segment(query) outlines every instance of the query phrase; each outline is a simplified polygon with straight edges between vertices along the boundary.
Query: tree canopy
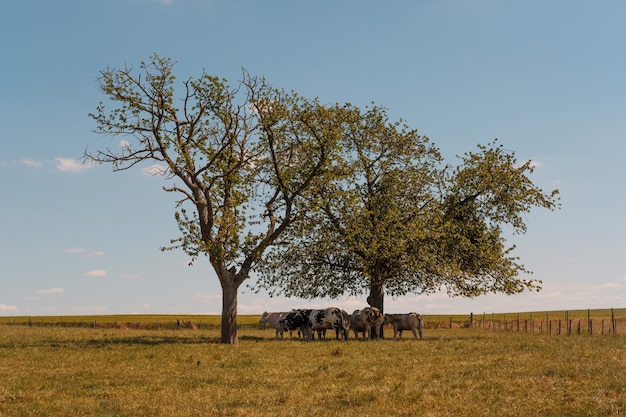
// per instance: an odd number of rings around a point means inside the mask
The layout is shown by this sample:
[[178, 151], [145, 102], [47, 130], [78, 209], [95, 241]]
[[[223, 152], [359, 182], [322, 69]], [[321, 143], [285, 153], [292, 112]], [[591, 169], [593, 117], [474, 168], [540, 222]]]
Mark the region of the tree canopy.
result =
[[546, 193], [532, 183], [529, 177], [534, 168], [530, 161], [519, 165], [513, 152], [508, 152], [496, 141], [465, 154], [458, 166], [445, 165], [439, 151], [426, 136], [422, 136], [402, 122], [390, 122], [384, 108], [374, 106], [361, 110], [351, 105], [350, 116], [343, 123], [341, 142], [342, 152], [335, 164], [334, 176], [315, 190], [314, 197], [308, 200], [307, 216], [300, 219], [278, 243], [271, 246], [263, 262], [258, 287], [266, 289], [272, 294], [310, 298], [368, 294], [368, 303], [382, 310], [384, 293], [396, 297], [411, 293], [431, 293], [442, 290], [453, 296], [473, 297], [489, 292], [517, 293], [526, 290], [539, 290], [542, 282], [521, 277], [527, 271], [511, 253], [515, 246], [507, 247], [502, 229], [507, 225], [519, 234], [527, 231], [523, 215], [534, 207], [553, 209], [558, 206], [557, 190]]
[[557, 190], [545, 193], [528, 178], [534, 168], [530, 162], [521, 164], [496, 141], [465, 154], [457, 167], [446, 164], [431, 141], [401, 121], [391, 123], [384, 108], [374, 105], [363, 110], [350, 104], [321, 105], [318, 99], [309, 99], [272, 87], [265, 80], [242, 71], [242, 80], [233, 88], [224, 80], [203, 72], [199, 77], [178, 81], [173, 73], [174, 61], [154, 55], [136, 70], [131, 67], [101, 70], [98, 87], [107, 99], [91, 114], [99, 134], [118, 139], [117, 145], [92, 152], [85, 150], [85, 160], [112, 165], [114, 171], [127, 170], [141, 164], [158, 164], [167, 184], [162, 189], [177, 195], [175, 217], [181, 233], [162, 250], [182, 249], [194, 259], [207, 255], [222, 287], [222, 343], [237, 343], [237, 290], [255, 269], [260, 274], [256, 288], [279, 294], [308, 298], [369, 294], [368, 303], [382, 310], [384, 294], [429, 293], [444, 289], [451, 295], [472, 297], [488, 292], [514, 293], [539, 289], [542, 282], [519, 277], [526, 271], [504, 239], [503, 226], [523, 234], [526, 230], [523, 214], [535, 207], [553, 209], [558, 206]]
[[[112, 164], [114, 171], [126, 170], [144, 162], [160, 164], [168, 183], [163, 190], [179, 195], [175, 217], [181, 233], [166, 249], [181, 248], [194, 259], [201, 255], [207, 255], [220, 281], [223, 294], [222, 317], [222, 343], [237, 343], [237, 290], [260, 260], [266, 248], [280, 237], [291, 223], [304, 215], [299, 201], [326, 175], [335, 157], [339, 135], [336, 127], [343, 112], [340, 106], [325, 106], [296, 94], [273, 88], [262, 78], [253, 77], [245, 72], [237, 87], [232, 88], [222, 79], [206, 74], [177, 83], [173, 71], [174, 61], [154, 55], [146, 62], [142, 62], [138, 72], [130, 68], [102, 70], [99, 80], [100, 90], [108, 99], [107, 103], [101, 102], [95, 113], [90, 114], [97, 124], [96, 132], [121, 139], [118, 146], [92, 152], [85, 150], [85, 159], [95, 162]], [[183, 91], [179, 97], [175, 91]]]

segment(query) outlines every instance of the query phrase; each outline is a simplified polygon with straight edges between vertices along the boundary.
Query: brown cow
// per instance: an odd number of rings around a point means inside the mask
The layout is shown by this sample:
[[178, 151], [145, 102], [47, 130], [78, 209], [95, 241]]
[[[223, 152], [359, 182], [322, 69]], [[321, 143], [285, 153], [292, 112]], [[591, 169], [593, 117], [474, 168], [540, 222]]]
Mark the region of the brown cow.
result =
[[364, 309], [358, 310], [358, 309], [353, 312], [350, 319], [350, 327], [353, 331], [356, 339], [358, 339], [358, 333], [363, 333], [363, 337], [367, 339], [379, 337], [379, 329], [383, 322], [383, 315], [380, 310], [374, 307], [365, 307]]
[[413, 312], [409, 313], [403, 314], [385, 314], [383, 324], [391, 324], [393, 327], [395, 341], [396, 336], [399, 332], [399, 338], [402, 339], [402, 331], [407, 330], [411, 330], [413, 333], [416, 340], [419, 332], [419, 339], [423, 339], [423, 320], [420, 314]]

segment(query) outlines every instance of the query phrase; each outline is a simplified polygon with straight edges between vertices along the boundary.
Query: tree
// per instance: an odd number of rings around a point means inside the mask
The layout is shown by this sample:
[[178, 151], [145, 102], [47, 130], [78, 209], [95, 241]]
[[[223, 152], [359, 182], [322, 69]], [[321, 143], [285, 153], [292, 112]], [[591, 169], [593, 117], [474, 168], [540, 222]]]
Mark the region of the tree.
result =
[[511, 253], [514, 247], [506, 247], [502, 229], [506, 224], [519, 234], [526, 231], [522, 214], [537, 206], [553, 209], [557, 206], [557, 190], [545, 193], [531, 182], [528, 176], [534, 169], [530, 162], [519, 165], [513, 152], [508, 152], [495, 141], [487, 146], [479, 145], [476, 153], [467, 153], [457, 168], [444, 164], [439, 151], [427, 137], [421, 136], [402, 122], [391, 123], [382, 107], [372, 106], [363, 112], [353, 106], [343, 126], [342, 146], [344, 151], [335, 165], [335, 176], [316, 190], [315, 198], [308, 200], [308, 216], [300, 219], [282, 240], [285, 244], [271, 246], [260, 270], [262, 274], [258, 287], [268, 289], [271, 295], [281, 294], [307, 298], [368, 294], [367, 303], [382, 310], [385, 293], [395, 297], [411, 293], [431, 293], [444, 289], [452, 296], [472, 297], [489, 292], [517, 293], [541, 288], [541, 281], [519, 278], [520, 273], [528, 272]]
[[[201, 255], [207, 255], [219, 279], [223, 296], [221, 330], [221, 343], [237, 344], [237, 290], [262, 258], [264, 251], [303, 215], [300, 202], [328, 172], [338, 140], [338, 120], [341, 116], [342, 108], [322, 106], [318, 102], [273, 88], [262, 78], [252, 77], [245, 72], [237, 88], [230, 88], [225, 80], [206, 74], [176, 84], [172, 60], [154, 54], [147, 63], [142, 61], [138, 75], [131, 68], [102, 70], [98, 85], [112, 107], [110, 111], [102, 101], [91, 116], [97, 124], [97, 133], [121, 139], [120, 148], [99, 150], [93, 153], [86, 150], [84, 159], [98, 163], [111, 163], [114, 171], [126, 170], [145, 162], [162, 164], [164, 177], [170, 182], [162, 189], [180, 195], [174, 215], [182, 235], [161, 250], [181, 248], [194, 260]], [[183, 93], [178, 101], [175, 97], [175, 87], [181, 88]]]

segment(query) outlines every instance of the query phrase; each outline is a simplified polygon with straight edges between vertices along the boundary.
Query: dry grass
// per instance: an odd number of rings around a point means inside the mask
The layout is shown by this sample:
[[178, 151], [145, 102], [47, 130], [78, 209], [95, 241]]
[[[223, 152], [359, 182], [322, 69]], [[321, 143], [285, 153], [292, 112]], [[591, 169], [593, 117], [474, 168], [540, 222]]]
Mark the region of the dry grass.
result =
[[242, 328], [238, 347], [218, 344], [218, 330], [133, 330], [14, 326], [0, 326], [0, 415], [14, 416], [71, 415], [108, 416], [284, 416], [322, 415], [367, 416], [440, 416], [444, 415], [475, 416], [621, 416], [626, 414], [626, 356], [622, 353], [626, 340], [623, 336], [555, 336], [484, 331], [480, 329], [428, 330], [425, 341], [323, 341], [273, 340], [274, 330]]
[[[130, 315], [74, 316], [0, 316], [0, 324], [10, 324], [42, 326], [77, 327], [113, 327], [121, 325], [132, 328], [168, 329], [177, 327], [177, 322], [186, 323], [192, 322], [202, 328], [215, 328], [220, 326], [220, 315], [145, 315], [135, 314]], [[599, 324], [603, 320], [608, 321], [614, 313], [615, 318], [622, 322], [626, 321], [626, 308], [610, 309], [578, 310], [509, 313], [474, 313], [473, 318], [475, 323], [495, 321], [501, 323], [506, 321], [511, 322], [518, 320], [522, 321], [561, 320], [568, 318], [572, 320], [587, 319], [588, 315]], [[470, 314], [458, 314], [454, 315], [423, 315], [426, 328], [440, 328], [449, 327], [450, 322], [455, 327], [459, 327], [470, 320]], [[248, 327], [259, 327], [260, 315], [238, 315], [238, 325], [243, 328]]]

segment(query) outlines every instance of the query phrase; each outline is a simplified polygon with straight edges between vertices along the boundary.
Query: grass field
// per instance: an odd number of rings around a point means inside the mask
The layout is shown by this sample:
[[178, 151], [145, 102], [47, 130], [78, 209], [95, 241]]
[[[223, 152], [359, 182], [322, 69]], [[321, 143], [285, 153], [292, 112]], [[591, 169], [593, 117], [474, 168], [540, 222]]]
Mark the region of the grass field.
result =
[[[12, 324], [42, 326], [93, 327], [105, 327], [120, 324], [125, 324], [129, 327], [169, 328], [178, 327], [177, 322], [184, 323], [192, 322], [202, 328], [209, 328], [220, 327], [220, 316], [216, 315], [147, 315], [131, 314], [133, 315], [69, 316], [0, 316], [0, 324]], [[610, 319], [613, 313], [617, 319], [626, 320], [626, 307], [616, 309], [606, 309], [534, 312], [510, 313], [474, 313], [473, 318], [475, 322], [482, 320], [495, 320], [501, 322], [507, 320], [545, 320], [547, 316], [550, 320], [560, 319], [586, 319], [589, 315], [595, 320]], [[470, 318], [470, 314], [457, 315], [423, 315], [426, 328], [432, 328], [451, 323], [460, 324], [468, 322]], [[238, 323], [240, 327], [259, 327], [260, 314], [258, 315], [238, 315]]]
[[325, 341], [274, 340], [274, 330], [257, 328], [251, 316], [249, 326], [241, 326], [238, 346], [219, 345], [219, 329], [139, 329], [5, 325], [0, 328], [0, 416], [381, 416], [626, 416], [626, 336], [558, 336], [512, 332], [492, 332], [482, 329], [433, 329], [425, 332], [425, 340]]

